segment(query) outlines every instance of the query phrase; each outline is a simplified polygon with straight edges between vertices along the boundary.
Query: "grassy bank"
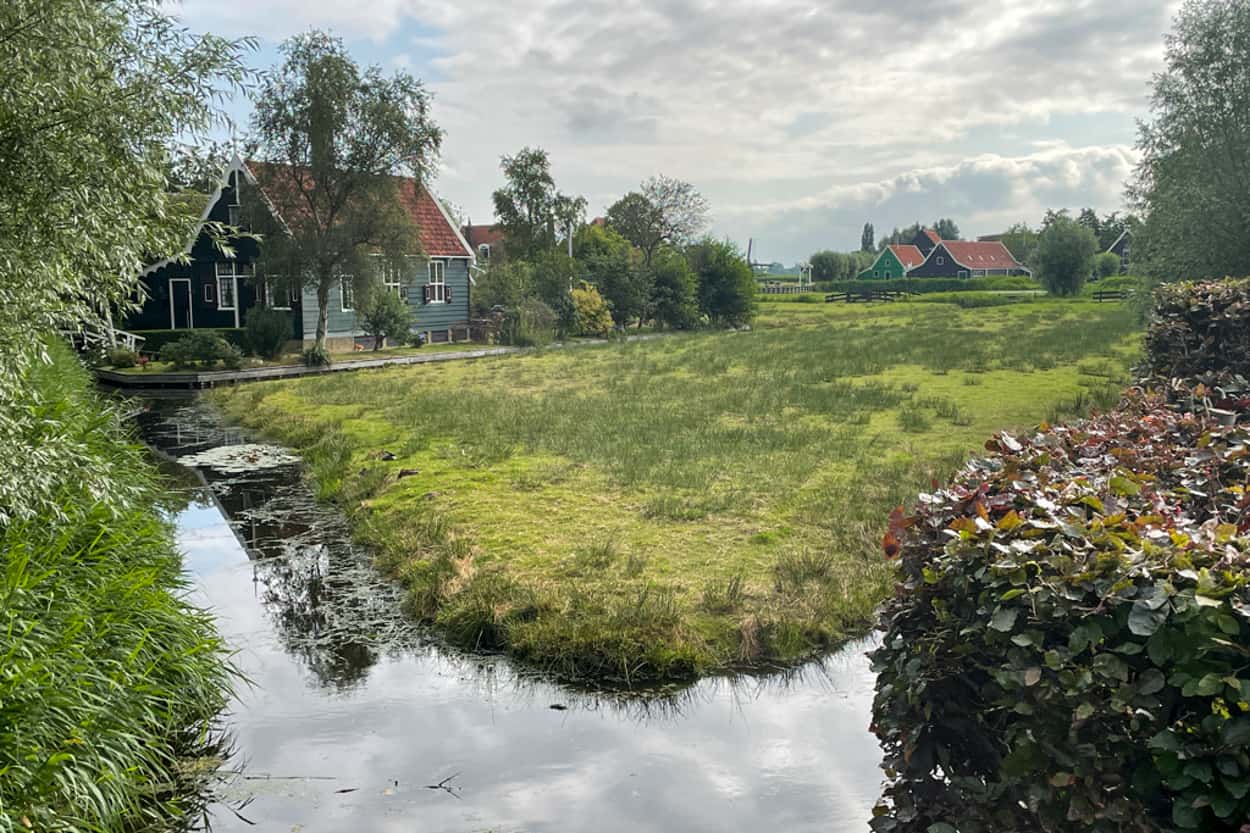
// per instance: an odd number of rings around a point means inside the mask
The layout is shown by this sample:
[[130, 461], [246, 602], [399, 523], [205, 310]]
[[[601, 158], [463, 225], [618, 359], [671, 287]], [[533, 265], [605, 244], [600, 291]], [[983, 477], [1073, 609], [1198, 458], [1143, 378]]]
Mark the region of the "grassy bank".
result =
[[877, 547], [885, 515], [935, 477], [944, 477], [997, 428], [1025, 426], [1115, 399], [1138, 341], [1132, 313], [1114, 305], [1041, 301], [974, 311], [939, 303], [856, 306], [764, 303], [754, 332], [692, 335], [519, 357], [244, 386], [215, 394], [231, 416], [302, 450], [322, 496], [342, 502], [386, 567], [408, 585], [413, 609], [460, 645], [501, 649], [567, 676], [635, 681], [795, 660], [865, 630], [889, 580]]
[[159, 491], [141, 451], [127, 441], [117, 421], [94, 393], [88, 377], [68, 350], [55, 345], [52, 364], [38, 366], [25, 381], [24, 394], [4, 423], [3, 453], [27, 461], [22, 483], [8, 483], [0, 533], [6, 568], [0, 576], [0, 830], [167, 830], [192, 808], [187, 805], [189, 760], [204, 750], [206, 726], [223, 705], [229, 682], [221, 646], [209, 617], [180, 600], [184, 585], [170, 527], [158, 513]]

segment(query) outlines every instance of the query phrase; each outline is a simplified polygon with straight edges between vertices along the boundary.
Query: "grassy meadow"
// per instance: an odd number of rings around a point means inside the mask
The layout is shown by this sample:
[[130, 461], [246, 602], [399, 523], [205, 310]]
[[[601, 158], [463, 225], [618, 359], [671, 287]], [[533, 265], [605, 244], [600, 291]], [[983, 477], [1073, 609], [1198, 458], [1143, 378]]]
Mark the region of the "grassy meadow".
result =
[[230, 416], [302, 451], [322, 497], [342, 502], [383, 565], [408, 586], [413, 611], [463, 647], [501, 649], [567, 677], [636, 682], [795, 661], [867, 630], [891, 579], [878, 545], [888, 511], [952, 470], [999, 428], [1024, 428], [1115, 402], [1140, 340], [1134, 313], [1119, 305], [1045, 300], [975, 310], [936, 302], [868, 306], [765, 302], [753, 332], [707, 333], [479, 361], [382, 370], [244, 386], [215, 393]]

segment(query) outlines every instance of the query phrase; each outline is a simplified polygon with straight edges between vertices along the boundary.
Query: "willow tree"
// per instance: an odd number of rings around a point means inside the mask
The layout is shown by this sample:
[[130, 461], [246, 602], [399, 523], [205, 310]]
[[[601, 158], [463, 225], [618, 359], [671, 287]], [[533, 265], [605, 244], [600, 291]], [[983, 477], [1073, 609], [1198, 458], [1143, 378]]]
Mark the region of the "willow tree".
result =
[[0, 4], [0, 389], [13, 386], [43, 335], [63, 329], [74, 329], [129, 301], [138, 286], [137, 275], [149, 258], [176, 255], [186, 243], [187, 225], [167, 190], [168, 148], [174, 137], [202, 134], [219, 122], [221, 96], [247, 83], [249, 75], [241, 60], [250, 43], [190, 34], [162, 12], [162, 4], [153, 0], [6, 0]]
[[1140, 126], [1138, 147], [1142, 155], [1130, 193], [1145, 225], [1133, 239], [1133, 260], [1155, 278], [1168, 280], [1250, 274], [1250, 107], [1250, 6], [1243, 0], [1191, 0], [1183, 6], [1166, 41], [1166, 66], [1153, 83], [1152, 118]]
[[376, 270], [372, 255], [382, 253], [394, 268], [401, 268], [405, 256], [420, 252], [416, 226], [402, 206], [434, 169], [443, 135], [431, 117], [432, 95], [419, 80], [402, 71], [386, 77], [376, 65], [362, 70], [346, 51], [341, 39], [314, 30], [289, 39], [280, 47], [285, 62], [262, 83], [252, 121], [257, 162], [250, 166], [261, 190], [260, 199], [245, 200], [245, 216], [264, 237], [261, 264], [265, 274], [280, 276], [281, 288], [312, 288], [317, 298], [316, 349], [324, 354], [331, 289], [344, 281], [365, 285]]

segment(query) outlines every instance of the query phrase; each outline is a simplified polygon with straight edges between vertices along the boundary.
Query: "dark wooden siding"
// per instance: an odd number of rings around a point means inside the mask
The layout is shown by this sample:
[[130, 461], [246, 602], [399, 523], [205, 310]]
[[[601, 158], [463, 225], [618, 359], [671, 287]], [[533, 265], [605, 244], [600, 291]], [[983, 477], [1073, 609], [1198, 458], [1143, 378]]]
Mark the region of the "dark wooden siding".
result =
[[[965, 267], [958, 265], [943, 245], [937, 245], [923, 263], [913, 268], [907, 273], [909, 277], [958, 277], [960, 271], [968, 271]], [[944, 262], [940, 264], [937, 262], [940, 258]]]

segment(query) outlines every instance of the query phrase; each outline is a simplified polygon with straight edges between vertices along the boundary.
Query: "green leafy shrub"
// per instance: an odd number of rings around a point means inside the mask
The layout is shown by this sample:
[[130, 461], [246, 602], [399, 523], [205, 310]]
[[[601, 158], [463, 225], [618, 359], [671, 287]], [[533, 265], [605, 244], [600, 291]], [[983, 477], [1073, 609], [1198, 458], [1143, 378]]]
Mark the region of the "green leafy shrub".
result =
[[913, 278], [830, 281], [814, 284], [813, 289], [820, 292], [862, 292], [872, 290], [906, 291], [921, 294], [939, 292], [990, 291], [1017, 291], [1042, 289], [1041, 285], [1033, 278], [1027, 276], [993, 276], [970, 278]]
[[[143, 337], [142, 352], [148, 355], [157, 357], [164, 346], [169, 343], [183, 338], [191, 331], [186, 329], [162, 329], [158, 330], [132, 330], [133, 333]], [[232, 344], [244, 349], [248, 348], [245, 328], [197, 328], [194, 332], [209, 333], [220, 337]]]
[[313, 345], [305, 350], [302, 354], [302, 361], [308, 367], [328, 367], [331, 363], [331, 357], [324, 347]]
[[583, 280], [571, 292], [572, 302], [575, 312], [577, 334], [588, 336], [603, 337], [609, 333], [613, 325], [612, 315], [597, 288]]
[[924, 302], [941, 303], [950, 303], [966, 309], [992, 307], [1030, 301], [1031, 297], [1026, 294], [1019, 294], [984, 292], [948, 292], [946, 293], [932, 293], [922, 296], [919, 300]]
[[160, 359], [173, 365], [174, 369], [183, 369], [197, 366], [203, 369], [210, 369], [219, 361], [228, 368], [239, 368], [242, 360], [242, 351], [236, 346], [209, 331], [193, 331], [165, 345], [160, 349]]
[[556, 315], [548, 305], [535, 298], [526, 298], [517, 307], [506, 312], [501, 332], [501, 339], [508, 344], [525, 347], [540, 347], [549, 344], [554, 340], [557, 321]]
[[873, 721], [892, 776], [872, 827], [877, 831], [1123, 830], [1232, 830], [1250, 815], [1250, 682], [1244, 645], [1250, 641], [1250, 549], [1244, 485], [1250, 475], [1250, 431], [1172, 408], [1162, 397], [1134, 392], [1115, 412], [1074, 425], [1040, 430], [1029, 440], [1000, 435], [991, 442], [993, 456], [970, 464], [945, 488], [924, 496], [910, 517], [897, 510], [885, 541], [887, 554], [901, 552], [900, 584], [884, 611], [887, 634], [872, 658], [878, 679]]
[[291, 338], [292, 326], [289, 312], [268, 308], [256, 307], [248, 311], [244, 330], [247, 347], [253, 353], [266, 359], [275, 359], [280, 356], [287, 342]]
[[113, 347], [108, 350], [106, 356], [106, 363], [111, 366], [118, 369], [135, 367], [139, 362], [139, 354], [133, 350], [125, 347]]
[[1095, 256], [1094, 265], [1094, 274], [1100, 279], [1104, 279], [1119, 275], [1122, 264], [1120, 256], [1112, 252], [1103, 252]]
[[374, 338], [374, 351], [381, 349], [385, 340], [389, 339], [396, 344], [402, 344], [407, 337], [414, 323], [412, 311], [404, 299], [378, 281], [369, 287], [363, 305], [358, 312], [364, 331]]
[[1250, 377], [1250, 278], [1196, 283], [1188, 282], [1162, 285], [1156, 290], [1154, 310], [1147, 334], [1150, 371], [1160, 376], [1193, 378], [1209, 373], [1222, 373]]

